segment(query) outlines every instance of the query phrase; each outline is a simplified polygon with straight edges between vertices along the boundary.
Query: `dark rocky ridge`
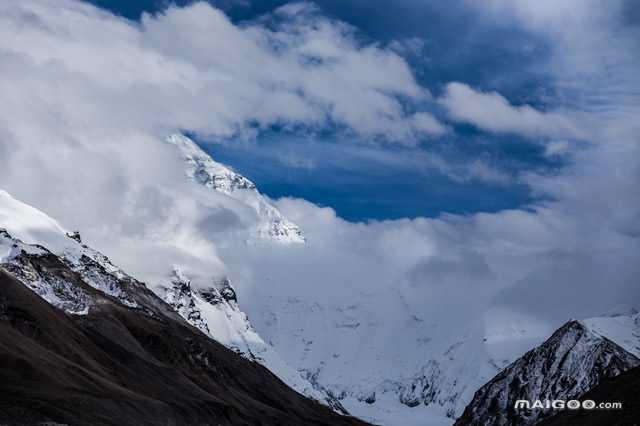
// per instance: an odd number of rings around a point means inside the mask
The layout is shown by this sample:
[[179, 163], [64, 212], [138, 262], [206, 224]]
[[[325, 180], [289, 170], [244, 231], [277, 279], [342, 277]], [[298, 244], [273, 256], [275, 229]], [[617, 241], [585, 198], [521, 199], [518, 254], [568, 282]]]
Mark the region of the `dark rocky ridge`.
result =
[[604, 381], [578, 399], [582, 401], [591, 399], [597, 403], [606, 402], [621, 402], [623, 409], [577, 410], [566, 410], [540, 423], [540, 426], [635, 426], [640, 425], [640, 366], [615, 377]]
[[50, 305], [19, 281], [13, 273], [0, 267], [0, 424], [12, 426], [42, 424], [50, 422], [72, 425], [347, 425], [365, 424], [356, 419], [339, 415], [290, 389], [261, 365], [247, 360], [209, 338], [188, 324], [143, 286], [136, 289], [142, 293], [131, 296], [143, 306], [132, 308], [88, 285], [60, 259], [50, 253], [42, 256], [27, 256], [26, 260], [42, 275], [63, 280], [90, 297], [93, 302], [88, 315], [71, 315]]
[[596, 386], [603, 380], [616, 376], [639, 365], [639, 359], [609, 339], [593, 333], [579, 321], [569, 321], [555, 332], [549, 339], [511, 364], [478, 390], [460, 418], [456, 421], [455, 426], [481, 425], [486, 426], [521, 426], [535, 424], [556, 413], [551, 409], [537, 409], [527, 410], [514, 408], [516, 400], [573, 400]]

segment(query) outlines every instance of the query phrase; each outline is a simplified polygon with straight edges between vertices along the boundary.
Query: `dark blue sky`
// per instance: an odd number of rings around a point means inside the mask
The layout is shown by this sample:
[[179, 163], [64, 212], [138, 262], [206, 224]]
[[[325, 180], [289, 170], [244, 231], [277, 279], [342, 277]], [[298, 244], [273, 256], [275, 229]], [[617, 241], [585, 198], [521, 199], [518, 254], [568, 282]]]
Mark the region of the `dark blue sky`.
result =
[[[531, 194], [517, 179], [518, 173], [532, 170], [553, 172], [560, 164], [545, 158], [541, 145], [516, 137], [485, 134], [467, 126], [449, 124], [454, 129], [449, 136], [435, 140], [426, 140], [411, 148], [369, 141], [331, 129], [312, 134], [275, 128], [261, 131], [254, 142], [230, 140], [203, 145], [217, 160], [230, 165], [256, 182], [261, 191], [272, 197], [290, 196], [303, 198], [318, 204], [334, 208], [341, 217], [352, 221], [424, 216], [434, 217], [442, 213], [469, 213], [517, 207], [532, 201]], [[547, 50], [543, 40], [536, 40], [514, 28], [493, 22], [490, 26], [452, 2], [420, 2], [413, 0], [399, 0], [392, 3], [379, 0], [322, 0], [315, 2], [325, 14], [348, 23], [358, 29], [358, 36], [366, 43], [372, 42], [384, 46], [393, 41], [420, 40], [423, 48], [404, 55], [420, 83], [437, 97], [447, 82], [460, 81], [482, 90], [496, 90], [516, 103], [528, 103], [543, 107], [545, 100], [554, 96], [548, 92], [544, 74], [536, 66]], [[232, 0], [211, 2], [222, 9], [236, 22], [251, 20], [287, 2], [281, 1], [257, 1], [245, 4]], [[161, 0], [122, 1], [118, 0], [92, 0], [93, 3], [133, 20], [138, 19], [142, 11], [159, 11], [168, 2]], [[503, 178], [484, 182], [464, 176], [470, 165], [479, 162], [493, 169]], [[190, 1], [180, 0], [173, 2], [182, 6]], [[446, 164], [446, 171], [436, 165]]]

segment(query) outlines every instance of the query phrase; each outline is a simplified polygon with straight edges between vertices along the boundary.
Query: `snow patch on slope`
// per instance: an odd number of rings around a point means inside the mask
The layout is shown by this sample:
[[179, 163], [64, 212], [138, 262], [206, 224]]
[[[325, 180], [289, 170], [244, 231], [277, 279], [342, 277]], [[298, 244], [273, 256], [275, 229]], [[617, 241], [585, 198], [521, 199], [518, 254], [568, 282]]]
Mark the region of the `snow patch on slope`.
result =
[[97, 251], [81, 243], [78, 237], [77, 243], [66, 247], [63, 251], [61, 257], [71, 269], [80, 274], [84, 281], [92, 287], [119, 300], [123, 304], [128, 307], [135, 308], [139, 306], [133, 299], [125, 287], [125, 283], [135, 285], [136, 281], [132, 279], [119, 268], [112, 264], [108, 257]]
[[612, 341], [636, 357], [640, 358], [640, 314], [636, 310], [634, 315], [621, 315], [591, 318], [579, 321], [592, 332], [600, 337], [604, 337]]
[[77, 315], [87, 315], [93, 302], [90, 296], [84, 291], [68, 281], [58, 276], [44, 273], [34, 264], [33, 259], [53, 257], [53, 254], [43, 247], [36, 245], [27, 244], [9, 234], [4, 228], [0, 228], [0, 269], [4, 269], [13, 275], [28, 288], [50, 304], [70, 314]]

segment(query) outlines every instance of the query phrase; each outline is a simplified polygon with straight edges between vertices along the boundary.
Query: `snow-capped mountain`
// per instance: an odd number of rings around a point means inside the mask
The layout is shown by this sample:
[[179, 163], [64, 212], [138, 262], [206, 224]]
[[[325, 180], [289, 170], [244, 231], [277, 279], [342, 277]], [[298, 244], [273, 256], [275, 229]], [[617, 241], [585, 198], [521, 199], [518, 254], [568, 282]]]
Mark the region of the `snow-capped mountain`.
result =
[[305, 238], [299, 227], [284, 217], [280, 212], [266, 197], [259, 193], [254, 183], [248, 179], [214, 160], [191, 140], [181, 134], [175, 134], [167, 137], [167, 142], [177, 147], [186, 164], [186, 176], [195, 182], [213, 190], [223, 193], [251, 207], [258, 215], [259, 223], [252, 231], [254, 238], [265, 238], [283, 243], [305, 243]]
[[10, 272], [26, 286], [52, 305], [70, 314], [81, 315], [86, 315], [94, 301], [86, 290], [75, 285], [67, 280], [61, 279], [57, 275], [42, 274], [37, 265], [30, 260], [35, 259], [52, 260], [56, 257], [42, 246], [26, 244], [10, 235], [5, 229], [0, 228], [0, 249], [3, 254], [0, 257], [0, 268]]
[[[85, 284], [98, 291], [114, 298], [127, 307], [151, 311], [160, 308], [154, 300], [155, 296], [145, 285], [130, 276], [112, 263], [108, 257], [84, 244], [78, 232], [69, 233], [57, 222], [38, 210], [11, 197], [8, 193], [0, 191], [0, 226], [5, 226], [27, 241], [43, 242], [57, 248], [55, 253], [37, 244], [28, 244], [15, 237], [4, 228], [0, 228], [0, 267], [12, 272], [22, 282], [49, 303], [71, 314], [86, 315], [97, 302], [88, 288], [68, 279], [62, 279], [54, 274], [43, 273], [39, 265], [43, 258], [55, 263], [62, 261], [67, 268], [79, 274]], [[326, 404], [338, 411], [345, 412], [338, 401], [315, 388], [296, 371], [287, 365], [271, 346], [265, 343], [252, 326], [247, 317], [239, 308], [235, 291], [226, 278], [212, 279], [210, 287], [193, 289], [190, 280], [179, 267], [174, 267], [167, 287], [155, 289], [168, 304], [162, 311], [166, 314], [166, 307], [170, 306], [190, 324], [220, 343], [248, 359], [262, 364], [289, 386], [308, 397]]]
[[[158, 315], [179, 317], [203, 333], [250, 360], [265, 366], [284, 382], [306, 396], [374, 423], [386, 425], [451, 425], [473, 398], [475, 391], [528, 350], [543, 341], [529, 321], [511, 327], [514, 318], [508, 317], [509, 326], [498, 329], [481, 324], [453, 325], [446, 319], [426, 315], [419, 303], [410, 303], [399, 289], [381, 286], [368, 288], [335, 288], [318, 286], [318, 291], [309, 291], [309, 286], [296, 288], [275, 276], [263, 276], [252, 289], [252, 309], [247, 310], [224, 273], [218, 276], [197, 276], [180, 265], [165, 265], [171, 274], [153, 290], [165, 302], [160, 302], [146, 286], [125, 273], [100, 253], [83, 244], [79, 234], [69, 232], [48, 216], [0, 192], [0, 227], [8, 228], [0, 236], [0, 263], [25, 285], [53, 305], [71, 314], [86, 316], [100, 307], [105, 295], [123, 306], [151, 316]], [[259, 228], [269, 224], [277, 227], [286, 220], [256, 189], [253, 183], [216, 163], [188, 139], [174, 135], [169, 142], [179, 147], [188, 164], [187, 175], [195, 181], [224, 195], [223, 202], [241, 202], [251, 206], [262, 220], [253, 234], [282, 242], [305, 241], [299, 233], [259, 233]], [[608, 354], [617, 357], [613, 367], [631, 365], [635, 340], [618, 326], [620, 315], [580, 322], [590, 333], [579, 341], [615, 341], [618, 348], [603, 343], [602, 357], [584, 358], [590, 366], [608, 365], [601, 358]], [[50, 272], [43, 261], [55, 266], [56, 271], [70, 271], [77, 275], [75, 281]], [[303, 246], [287, 244], [276, 247], [284, 254], [292, 255]], [[258, 245], [248, 245], [240, 260], [245, 260]], [[234, 277], [234, 284], [241, 290], [243, 283]], [[593, 354], [585, 349], [577, 358]], [[557, 358], [556, 352], [546, 351], [546, 355]], [[261, 211], [273, 212], [266, 215], [260, 216]], [[244, 311], [251, 314], [251, 323]]]
[[172, 273], [171, 285], [164, 289], [164, 300], [170, 305], [186, 320], [192, 325], [222, 344], [250, 360], [261, 363], [282, 380], [294, 389], [308, 397], [324, 403], [338, 411], [347, 413], [336, 399], [316, 389], [296, 371], [286, 364], [273, 348], [262, 339], [254, 329], [245, 313], [240, 310], [235, 291], [226, 277], [212, 279], [211, 286], [204, 288], [194, 288], [185, 273], [176, 267]]
[[[111, 263], [109, 258], [82, 243], [78, 232], [69, 233], [56, 221], [40, 211], [15, 199], [5, 191], [0, 191], [0, 267], [9, 272], [50, 304], [72, 315], [86, 315], [98, 304], [100, 299], [107, 295], [125, 306], [151, 313], [155, 312], [177, 318], [176, 313], [167, 305], [161, 302], [145, 284], [130, 276]], [[72, 271], [78, 275], [73, 276], [60, 272], [64, 270]]]
[[[0, 354], [0, 392], [2, 396], [0, 418], [1, 424], [73, 424], [78, 425], [163, 424], [168, 423], [183, 426], [198, 424], [234, 425], [239, 424], [285, 424], [354, 425], [362, 423], [356, 419], [340, 415], [294, 391], [258, 363], [249, 361], [194, 328], [142, 283], [129, 276], [110, 262], [107, 257], [83, 245], [77, 233], [67, 234], [59, 224], [42, 213], [0, 191]], [[230, 302], [235, 298], [231, 288], [223, 285], [215, 288], [216, 293], [202, 292], [202, 297]]]
[[289, 365], [305, 373], [305, 377], [317, 388], [338, 399], [349, 413], [372, 423], [388, 426], [423, 425], [451, 425], [462, 412], [478, 388], [510, 363], [541, 341], [537, 331], [520, 323], [514, 330], [489, 328], [482, 324], [465, 327], [453, 327], [445, 320], [433, 322], [422, 318], [400, 303], [404, 309], [393, 309], [381, 301], [370, 300], [374, 296], [365, 294], [357, 301], [341, 300], [339, 295], [333, 303], [308, 302], [286, 294], [280, 302], [277, 297], [283, 293], [276, 288], [273, 296], [264, 296], [262, 316], [253, 316], [254, 323], [260, 323], [259, 334], [272, 344]]
[[534, 401], [539, 400], [569, 400], [578, 398], [607, 378], [614, 377], [625, 371], [640, 365], [640, 314], [636, 313], [632, 315], [605, 316], [581, 321], [571, 320], [561, 327], [545, 342], [519, 358], [478, 390], [456, 425], [531, 425], [556, 413], [554, 409], [515, 409], [515, 401], [520, 400]]

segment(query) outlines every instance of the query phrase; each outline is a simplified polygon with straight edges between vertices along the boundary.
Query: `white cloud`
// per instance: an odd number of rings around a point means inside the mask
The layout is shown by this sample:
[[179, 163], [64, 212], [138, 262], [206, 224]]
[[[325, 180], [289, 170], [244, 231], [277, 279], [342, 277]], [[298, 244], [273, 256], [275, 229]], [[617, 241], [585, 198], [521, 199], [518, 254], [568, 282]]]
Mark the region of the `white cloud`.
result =
[[[416, 106], [430, 96], [428, 91], [417, 84], [406, 62], [394, 52], [358, 42], [352, 27], [324, 17], [308, 3], [286, 7], [253, 23], [236, 26], [222, 13], [204, 2], [182, 8], [171, 7], [156, 15], [144, 15], [140, 23], [133, 23], [81, 2], [33, 0], [0, 4], [0, 166], [0, 186], [58, 218], [68, 227], [82, 229], [88, 241], [94, 241], [128, 266], [149, 270], [139, 272], [153, 275], [154, 262], [136, 265], [133, 259], [164, 259], [166, 263], [193, 260], [207, 270], [220, 267], [214, 240], [243, 239], [243, 227], [252, 220], [252, 212], [184, 182], [179, 158], [159, 140], [181, 128], [212, 137], [249, 136], [259, 127], [280, 124], [317, 128], [333, 124], [364, 137], [404, 143], [441, 131], [436, 120], [426, 113], [405, 113], [405, 102]], [[210, 225], [223, 218], [229, 226], [213, 229]], [[313, 167], [310, 163], [287, 158], [302, 167]]]
[[545, 145], [545, 155], [548, 157], [561, 156], [569, 151], [569, 143], [565, 140], [555, 140], [551, 141]]
[[[535, 1], [523, 0], [490, 0], [480, 4], [470, 1], [468, 2], [471, 6], [483, 9], [488, 13], [495, 14], [501, 17], [508, 15], [520, 21], [521, 25], [531, 28], [539, 28], [548, 30], [553, 29], [559, 31], [562, 27], [578, 25], [582, 24], [596, 11], [599, 4], [597, 0], [568, 0], [558, 3], [551, 0], [539, 0]], [[611, 5], [617, 9], [620, 2], [614, 0]]]
[[445, 92], [439, 101], [447, 110], [451, 118], [457, 121], [470, 123], [480, 128], [493, 132], [521, 133], [528, 136], [559, 137], [581, 137], [582, 133], [569, 117], [561, 113], [555, 112], [541, 112], [528, 105], [514, 106], [505, 98], [497, 92], [486, 92], [476, 91], [466, 84], [457, 82], [447, 84]]
[[[626, 129], [625, 134], [616, 137], [628, 137], [639, 128], [631, 129], [630, 123], [640, 112], [640, 104], [635, 87], [640, 87], [640, 57], [628, 53], [640, 50], [640, 27], [637, 20], [627, 18], [637, 6], [626, 0], [610, 0], [604, 8], [600, 0], [570, 0], [559, 2], [548, 0], [537, 1], [517, 0], [492, 0], [488, 2], [467, 1], [468, 7], [478, 12], [481, 22], [486, 25], [514, 26], [520, 30], [526, 31], [541, 44], [546, 46], [545, 51], [532, 66], [528, 66], [526, 71], [547, 77], [555, 95], [553, 100], [556, 105], [571, 110], [586, 110], [590, 114], [579, 121], [592, 139], [597, 139], [600, 131], [606, 130], [610, 137], [614, 120], [624, 121], [615, 127]], [[604, 126], [597, 124], [604, 118], [610, 125]], [[594, 121], [593, 114], [601, 114], [602, 118]]]
[[[77, 89], [67, 94], [69, 102], [76, 101], [88, 109], [82, 118], [86, 126], [98, 125], [104, 102], [117, 107], [111, 113], [110, 122], [112, 126], [140, 125], [185, 128], [205, 134], [230, 136], [249, 124], [262, 126], [282, 122], [295, 122], [317, 127], [331, 121], [364, 135], [408, 143], [431, 129], [415, 126], [396, 96], [419, 102], [429, 94], [417, 84], [405, 61], [391, 51], [357, 43], [351, 28], [323, 17], [306, 4], [279, 10], [287, 17], [265, 26], [260, 24], [236, 26], [221, 12], [204, 3], [197, 3], [185, 8], [172, 7], [157, 15], [144, 15], [140, 25], [135, 25], [81, 3], [64, 2], [54, 5], [48, 2], [30, 1], [3, 5], [2, 44], [6, 72], [11, 72], [11, 64], [20, 61], [32, 72], [49, 73], [59, 82], [73, 78]], [[14, 86], [25, 87], [19, 79]], [[164, 123], [153, 122], [165, 116]]]
[[430, 114], [426, 112], [415, 113], [411, 118], [412, 124], [414, 128], [422, 131], [427, 134], [438, 135], [443, 135], [446, 131], [446, 127], [436, 119]]

